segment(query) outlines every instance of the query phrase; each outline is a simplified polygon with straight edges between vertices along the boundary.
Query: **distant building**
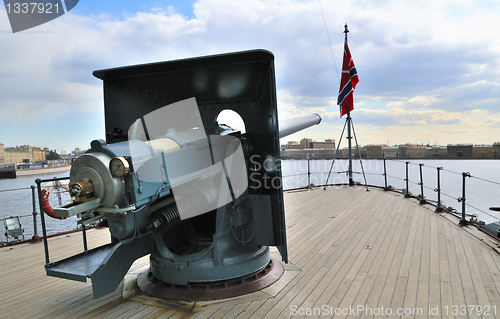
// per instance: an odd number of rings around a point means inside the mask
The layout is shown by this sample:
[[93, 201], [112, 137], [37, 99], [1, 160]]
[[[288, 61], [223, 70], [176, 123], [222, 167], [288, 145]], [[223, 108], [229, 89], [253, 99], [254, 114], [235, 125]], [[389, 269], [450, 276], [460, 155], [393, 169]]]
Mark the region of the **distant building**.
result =
[[0, 143], [0, 164], [10, 165], [14, 164], [31, 163], [42, 163], [46, 161], [46, 155], [49, 150], [46, 148], [43, 149], [39, 147], [27, 145], [23, 145], [14, 147], [9, 147], [5, 148], [3, 144]]
[[303, 138], [300, 142], [300, 149], [307, 149], [311, 148], [310, 144], [312, 141], [312, 139], [308, 138]]
[[79, 147], [76, 147], [71, 153], [72, 156], [76, 157], [81, 155], [85, 153], [85, 151], [80, 149]]
[[474, 145], [472, 152], [473, 157], [474, 159], [487, 158], [494, 158], [495, 153], [494, 146], [492, 145]]
[[294, 141], [290, 141], [286, 144], [284, 145], [280, 145], [283, 147], [281, 148], [287, 150], [296, 149], [300, 149], [300, 144], [298, 142]]
[[395, 146], [391, 147], [385, 147], [382, 149], [384, 158], [398, 158], [399, 156], [399, 148], [398, 146]]
[[426, 158], [433, 159], [440, 159], [447, 158], [448, 156], [447, 147], [439, 146], [429, 146], [427, 147], [426, 148]]
[[[444, 146], [435, 145], [407, 144], [396, 146], [390, 146], [383, 144], [360, 146], [359, 152], [362, 158], [371, 159], [391, 158], [432, 159], [500, 159], [500, 142], [496, 142], [491, 145], [451, 144]], [[299, 159], [314, 158], [333, 158], [336, 148], [334, 139], [327, 139], [323, 142], [318, 142], [308, 138], [303, 138], [300, 142], [290, 141], [281, 146], [283, 158], [295, 158]], [[337, 158], [342, 159], [348, 158], [348, 148], [338, 149]], [[357, 148], [353, 144], [352, 155], [355, 159], [359, 157]], [[303, 152], [283, 153], [288, 150], [293, 151], [305, 151]], [[325, 150], [325, 152], [312, 152], [317, 150]]]
[[[347, 147], [338, 150], [337, 157], [339, 159], [348, 159], [349, 157], [349, 150]], [[361, 158], [364, 159], [369, 158], [367, 157], [366, 148], [364, 147], [359, 146], [359, 153], [361, 154]], [[355, 145], [352, 148], [352, 157], [355, 158], [359, 158], [358, 150]]]
[[469, 144], [459, 144], [455, 145], [448, 145], [447, 148], [448, 154], [448, 158], [453, 159], [472, 159], [473, 157], [473, 145]]
[[406, 145], [402, 145], [398, 146], [398, 158], [408, 158], [408, 146]]
[[290, 149], [288, 150], [282, 150], [281, 155], [283, 159], [333, 159], [335, 151], [334, 149]]
[[0, 143], [0, 165], [3, 164], [5, 164], [5, 155], [4, 144]]
[[425, 158], [426, 156], [426, 147], [425, 147], [421, 145], [408, 145], [407, 152], [408, 159], [409, 158]]
[[4, 148], [5, 164], [15, 164], [28, 163], [32, 162], [33, 158], [32, 147], [27, 145], [21, 145], [23, 146], [11, 147]]
[[371, 159], [378, 159], [383, 158], [383, 156], [382, 145], [366, 145], [364, 148], [364, 149], [366, 153], [365, 157]]
[[301, 143], [294, 141], [290, 141], [285, 144], [281, 145], [281, 149], [284, 150], [294, 150], [315, 149], [335, 149], [335, 140], [333, 139], [327, 139], [326, 138], [324, 142], [318, 142], [313, 140], [309, 138], [304, 138], [299, 142]]
[[335, 140], [333, 139], [325, 139], [325, 141], [323, 142], [319, 142], [313, 141], [309, 143], [311, 149], [335, 149]]
[[500, 159], [500, 142], [496, 142], [494, 143], [493, 144], [494, 153], [493, 157], [496, 158]]
[[37, 147], [33, 146], [32, 149], [32, 162], [38, 163], [36, 162], [42, 162], [46, 159], [45, 155], [45, 151], [39, 147]]

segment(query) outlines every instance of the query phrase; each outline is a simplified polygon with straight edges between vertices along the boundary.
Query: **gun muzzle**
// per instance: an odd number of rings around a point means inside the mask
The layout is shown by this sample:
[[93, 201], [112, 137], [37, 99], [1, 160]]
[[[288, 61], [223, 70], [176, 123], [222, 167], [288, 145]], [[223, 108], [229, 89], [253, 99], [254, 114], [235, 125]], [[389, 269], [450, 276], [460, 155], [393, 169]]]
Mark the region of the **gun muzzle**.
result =
[[279, 137], [282, 138], [302, 130], [312, 126], [320, 123], [322, 119], [318, 114], [314, 113], [314, 114], [284, 120], [279, 122]]

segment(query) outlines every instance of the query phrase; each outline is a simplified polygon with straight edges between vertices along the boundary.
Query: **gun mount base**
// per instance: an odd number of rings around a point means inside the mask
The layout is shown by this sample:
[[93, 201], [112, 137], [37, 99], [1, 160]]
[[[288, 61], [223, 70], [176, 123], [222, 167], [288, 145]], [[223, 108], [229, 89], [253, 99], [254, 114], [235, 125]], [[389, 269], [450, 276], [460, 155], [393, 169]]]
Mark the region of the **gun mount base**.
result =
[[137, 284], [140, 290], [144, 293], [151, 296], [164, 299], [186, 301], [202, 301], [217, 300], [240, 296], [261, 290], [269, 286], [278, 281], [284, 272], [283, 264], [272, 258], [265, 267], [254, 273], [241, 277], [233, 279], [214, 282], [202, 282], [192, 283], [188, 285], [177, 285], [164, 283], [158, 279], [148, 270], [140, 274], [137, 280]]

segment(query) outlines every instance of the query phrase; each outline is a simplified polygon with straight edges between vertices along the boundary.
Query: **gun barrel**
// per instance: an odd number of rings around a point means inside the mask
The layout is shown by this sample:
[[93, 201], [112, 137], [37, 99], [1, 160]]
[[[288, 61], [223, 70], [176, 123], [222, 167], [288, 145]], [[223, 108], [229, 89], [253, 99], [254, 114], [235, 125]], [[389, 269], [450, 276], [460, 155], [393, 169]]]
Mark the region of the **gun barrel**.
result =
[[318, 114], [315, 113], [310, 115], [293, 118], [280, 121], [279, 126], [279, 137], [282, 138], [302, 130], [312, 126], [320, 123], [322, 119]]

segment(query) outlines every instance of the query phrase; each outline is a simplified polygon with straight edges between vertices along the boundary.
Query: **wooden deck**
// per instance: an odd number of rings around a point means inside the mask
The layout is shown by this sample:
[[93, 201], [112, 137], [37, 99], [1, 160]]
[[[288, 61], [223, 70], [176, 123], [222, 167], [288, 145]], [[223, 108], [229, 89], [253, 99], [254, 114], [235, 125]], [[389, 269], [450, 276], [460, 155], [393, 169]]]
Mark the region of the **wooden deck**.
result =
[[[134, 277], [149, 266], [147, 256], [137, 261], [118, 290], [113, 294], [93, 300], [90, 282], [82, 283], [45, 276], [43, 244], [26, 244], [0, 249], [0, 318], [180, 318], [184, 317], [207, 318], [301, 318], [310, 312], [312, 317], [330, 317], [343, 312], [339, 317], [359, 318], [384, 317], [392, 310], [392, 317], [418, 318], [495, 318], [500, 311], [500, 259], [496, 249], [497, 243], [472, 227], [460, 228], [454, 216], [433, 213], [434, 208], [392, 192], [354, 187], [332, 187], [328, 190], [297, 191], [285, 193], [286, 220], [290, 263], [285, 266], [285, 274], [276, 284], [264, 290], [242, 297], [213, 302], [182, 303], [165, 301], [134, 293]], [[49, 239], [51, 260], [57, 260], [82, 251], [81, 233]], [[89, 246], [96, 247], [109, 241], [108, 230], [92, 230], [88, 232]], [[404, 311], [402, 316], [397, 315], [397, 311]], [[128, 298], [121, 298], [124, 292]]]

